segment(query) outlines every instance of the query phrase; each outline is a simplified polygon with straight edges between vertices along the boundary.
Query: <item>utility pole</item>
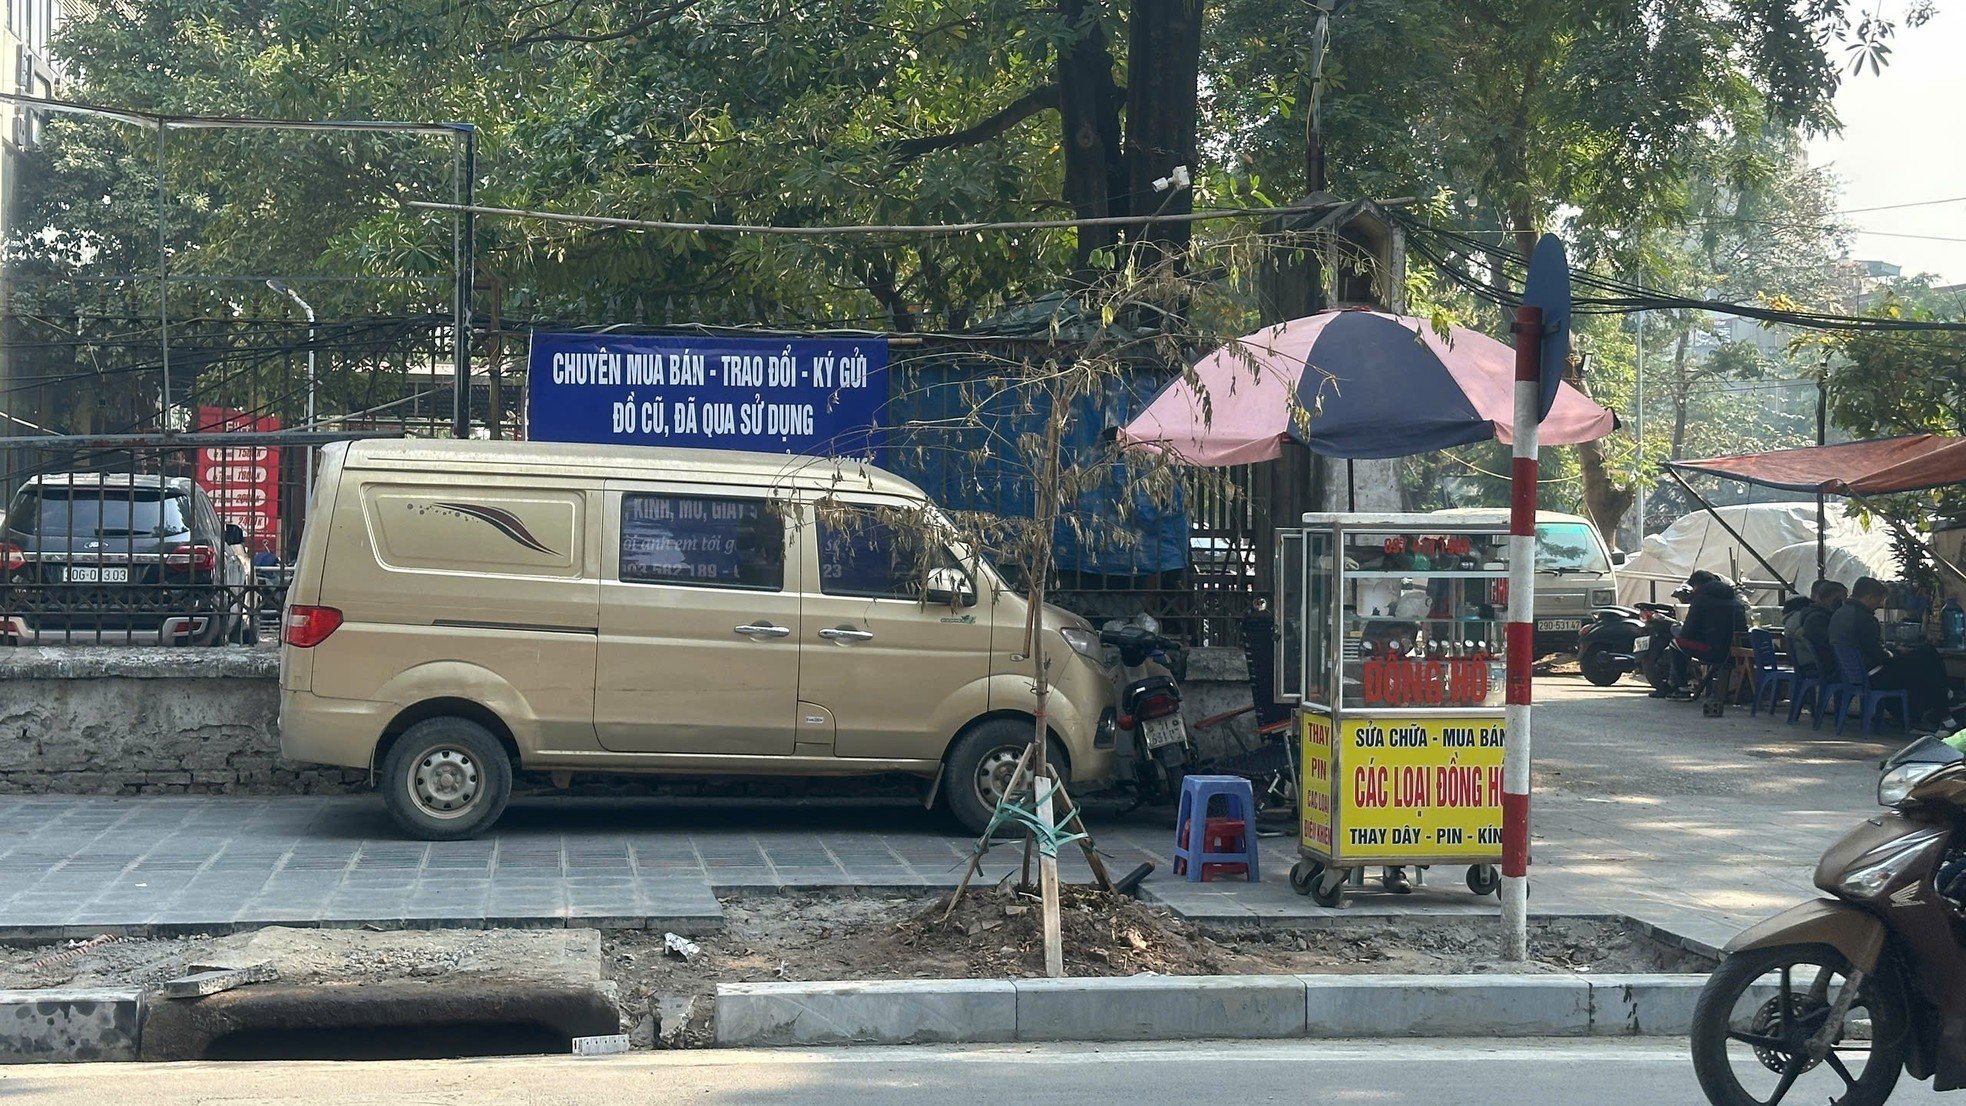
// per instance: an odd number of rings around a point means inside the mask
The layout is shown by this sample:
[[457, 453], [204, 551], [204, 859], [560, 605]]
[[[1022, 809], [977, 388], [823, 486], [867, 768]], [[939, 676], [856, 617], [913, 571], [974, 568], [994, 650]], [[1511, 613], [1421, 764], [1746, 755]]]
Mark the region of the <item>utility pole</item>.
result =
[[455, 189], [458, 209], [453, 218], [455, 283], [453, 310], [453, 438], [464, 439], [470, 436], [472, 297], [475, 281], [475, 217], [476, 135], [473, 125], [453, 124], [457, 145]]
[[1327, 190], [1327, 180], [1321, 107], [1324, 64], [1329, 45], [1331, 17], [1348, 7], [1353, 0], [1314, 0], [1313, 5], [1317, 13], [1313, 32], [1310, 81], [1309, 113], [1307, 122], [1306, 177], [1308, 191], [1313, 194]]
[[1634, 419], [1636, 426], [1636, 473], [1635, 477], [1636, 515], [1635, 537], [1640, 547], [1646, 534], [1646, 503], [1649, 480], [1645, 465], [1644, 369], [1645, 365], [1644, 312], [1635, 312], [1633, 316], [1636, 326]]
[[[311, 432], [316, 429], [316, 411], [317, 369], [316, 315], [311, 305], [281, 279], [274, 278], [266, 281], [266, 285], [270, 290], [284, 295], [302, 309], [308, 322], [308, 347], [306, 363], [306, 400], [304, 429]], [[310, 448], [306, 455], [305, 488], [307, 502], [311, 503], [314, 485], [314, 462], [315, 450]]]
[[[1827, 354], [1819, 368], [1817, 379], [1816, 428], [1815, 442], [1818, 447], [1826, 444], [1827, 400], [1827, 379], [1829, 360]], [[1817, 579], [1823, 579], [1826, 573], [1826, 496], [1820, 491], [1816, 494], [1817, 548]]]

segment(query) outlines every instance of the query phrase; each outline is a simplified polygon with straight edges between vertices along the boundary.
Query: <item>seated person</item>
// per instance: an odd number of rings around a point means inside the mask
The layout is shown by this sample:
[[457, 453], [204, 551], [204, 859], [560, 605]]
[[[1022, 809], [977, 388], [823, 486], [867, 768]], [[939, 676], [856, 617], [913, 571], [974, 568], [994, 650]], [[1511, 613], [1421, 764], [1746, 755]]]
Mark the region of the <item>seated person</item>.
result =
[[1793, 667], [1801, 679], [1813, 678], [1832, 683], [1836, 679], [1835, 658], [1828, 640], [1828, 628], [1831, 617], [1848, 592], [1845, 586], [1833, 580], [1819, 579], [1812, 586], [1808, 597], [1797, 597], [1784, 606], [1784, 628]]
[[1801, 626], [1804, 614], [1815, 605], [1811, 595], [1798, 594], [1788, 599], [1781, 607], [1781, 623], [1790, 658], [1791, 666], [1800, 673], [1809, 654], [1802, 637]]
[[1726, 661], [1735, 634], [1746, 629], [1746, 611], [1734, 587], [1715, 573], [1698, 569], [1689, 576], [1687, 583], [1692, 589], [1687, 616], [1673, 644], [1668, 687], [1650, 693], [1654, 699], [1684, 695], [1690, 662], [1695, 658], [1711, 665]]
[[1929, 643], [1887, 650], [1875, 612], [1883, 606], [1886, 595], [1885, 585], [1872, 577], [1862, 577], [1851, 588], [1849, 601], [1842, 604], [1830, 619], [1827, 638], [1832, 646], [1854, 648], [1867, 671], [1869, 686], [1874, 690], [1906, 690], [1912, 716], [1904, 720], [1907, 725], [1936, 718], [1948, 704], [1944, 663]]

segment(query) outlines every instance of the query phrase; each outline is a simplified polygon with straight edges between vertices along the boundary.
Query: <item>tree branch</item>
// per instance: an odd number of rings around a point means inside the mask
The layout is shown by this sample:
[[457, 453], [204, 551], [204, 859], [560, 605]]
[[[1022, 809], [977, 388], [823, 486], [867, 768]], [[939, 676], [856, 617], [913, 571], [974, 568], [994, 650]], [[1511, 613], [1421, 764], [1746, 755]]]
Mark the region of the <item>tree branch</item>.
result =
[[615, 31], [589, 34], [559, 31], [583, 5], [576, 3], [570, 6], [567, 12], [544, 28], [521, 36], [507, 44], [507, 49], [518, 49], [533, 45], [557, 42], [593, 44], [610, 41], [633, 36], [687, 12], [700, 4], [702, 0], [677, 0], [658, 9]]
[[995, 113], [961, 130], [946, 134], [927, 136], [904, 140], [893, 144], [892, 151], [898, 163], [904, 164], [940, 150], [977, 145], [1001, 135], [1026, 119], [1059, 105], [1059, 87], [1055, 84], [1049, 84], [1029, 91]]

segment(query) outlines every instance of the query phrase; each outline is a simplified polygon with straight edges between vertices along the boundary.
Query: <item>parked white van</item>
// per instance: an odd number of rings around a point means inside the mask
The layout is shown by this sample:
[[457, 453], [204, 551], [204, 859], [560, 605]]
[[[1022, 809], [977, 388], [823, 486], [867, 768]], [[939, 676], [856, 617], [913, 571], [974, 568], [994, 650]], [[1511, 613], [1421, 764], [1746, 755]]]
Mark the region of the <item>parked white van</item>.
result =
[[[1536, 654], [1576, 653], [1579, 633], [1593, 609], [1618, 603], [1617, 568], [1625, 562], [1625, 554], [1609, 551], [1591, 520], [1579, 515], [1538, 510], [1536, 517], [1536, 586], [1534, 600]], [[1475, 508], [1432, 512], [1442, 517], [1508, 526], [1510, 511], [1505, 508]]]
[[[769, 454], [504, 442], [385, 440], [327, 447], [288, 599], [281, 655], [282, 754], [295, 761], [368, 768], [400, 826], [428, 840], [474, 836], [502, 813], [516, 768], [546, 772], [563, 785], [573, 773], [812, 776], [912, 773], [972, 831], [983, 828], [1034, 725], [1034, 690], [1025, 640], [1028, 608], [988, 563], [954, 538], [893, 520], [939, 518], [918, 487], [873, 467]], [[1113, 771], [1112, 690], [1081, 619], [1048, 607], [1042, 622], [1055, 668], [1049, 720], [1055, 757], [1071, 780], [1099, 782]]]

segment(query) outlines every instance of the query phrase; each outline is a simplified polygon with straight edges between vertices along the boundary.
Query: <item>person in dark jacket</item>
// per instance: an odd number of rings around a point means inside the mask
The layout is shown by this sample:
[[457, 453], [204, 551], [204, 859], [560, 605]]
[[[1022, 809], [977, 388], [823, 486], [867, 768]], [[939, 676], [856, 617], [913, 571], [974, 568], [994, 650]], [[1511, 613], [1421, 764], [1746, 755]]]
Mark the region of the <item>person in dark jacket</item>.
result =
[[1706, 570], [1698, 570], [1689, 576], [1688, 585], [1693, 589], [1686, 618], [1674, 643], [1668, 689], [1654, 692], [1651, 696], [1660, 698], [1683, 694], [1690, 663], [1695, 658], [1711, 665], [1723, 662], [1727, 657], [1735, 634], [1747, 628], [1746, 611], [1735, 588], [1725, 580]]
[[1835, 610], [1842, 604], [1847, 593], [1845, 586], [1833, 580], [1819, 579], [1813, 584], [1808, 597], [1797, 597], [1784, 606], [1784, 627], [1793, 668], [1800, 678], [1814, 678], [1833, 683], [1836, 677], [1835, 658], [1828, 639], [1829, 622]]
[[1946, 707], [1946, 677], [1942, 660], [1928, 644], [1892, 652], [1886, 648], [1875, 612], [1883, 606], [1887, 592], [1883, 582], [1866, 576], [1853, 584], [1849, 601], [1841, 605], [1829, 621], [1828, 636], [1831, 646], [1854, 648], [1867, 672], [1872, 690], [1906, 690], [1912, 717], [1904, 720], [1908, 727], [1917, 720], [1934, 718]]
[[1812, 587], [1810, 595], [1799, 594], [1787, 600], [1781, 607], [1781, 621], [1787, 644], [1791, 667], [1799, 673], [1803, 672], [1806, 664], [1813, 670], [1814, 664], [1813, 655], [1802, 634], [1802, 625], [1807, 612], [1815, 606], [1814, 593], [1816, 588]]

